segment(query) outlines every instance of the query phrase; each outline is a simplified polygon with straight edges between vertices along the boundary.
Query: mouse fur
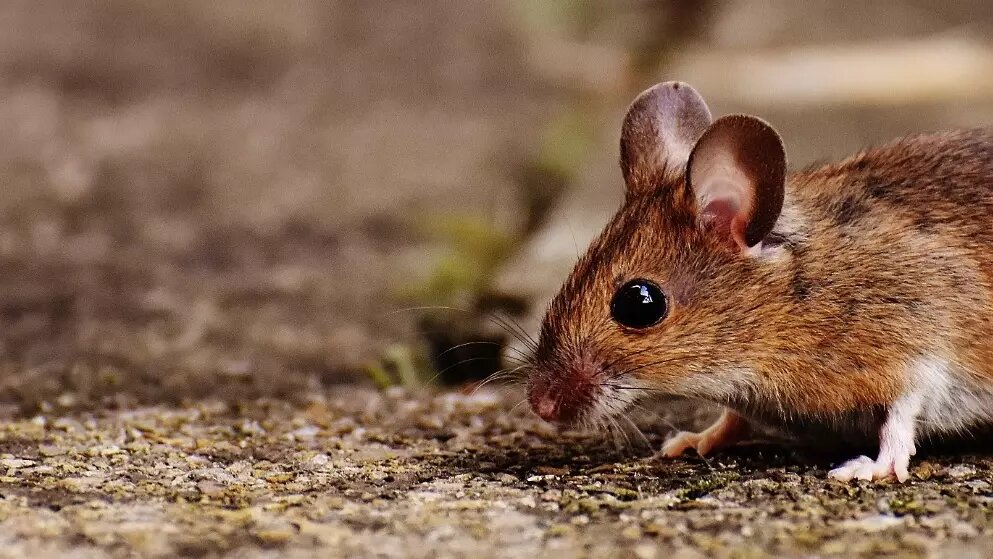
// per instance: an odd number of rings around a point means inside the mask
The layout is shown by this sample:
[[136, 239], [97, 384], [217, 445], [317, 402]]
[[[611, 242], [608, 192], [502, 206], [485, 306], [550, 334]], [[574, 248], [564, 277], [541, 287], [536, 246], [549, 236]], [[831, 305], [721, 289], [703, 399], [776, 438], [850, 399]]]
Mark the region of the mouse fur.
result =
[[[815, 428], [844, 438], [871, 437], [881, 444], [878, 458], [857, 457], [831, 472], [838, 479], [908, 478], [907, 465], [920, 439], [967, 431], [993, 418], [993, 131], [976, 129], [917, 135], [899, 139], [837, 162], [788, 173], [780, 139], [771, 126], [757, 118], [738, 115], [713, 120], [700, 95], [685, 83], [667, 82], [647, 90], [631, 105], [622, 130], [621, 165], [627, 188], [623, 205], [582, 257], [547, 310], [528, 382], [532, 408], [549, 421], [594, 423], [624, 412], [640, 399], [660, 393], [714, 403], [725, 408], [720, 420], [702, 433], [679, 433], [662, 452], [673, 457], [693, 448], [702, 454], [746, 437], [749, 425], [759, 422], [797, 433]], [[660, 285], [668, 300], [668, 313], [658, 324], [638, 331], [611, 320], [611, 299], [619, 287], [632, 278], [646, 278]]]

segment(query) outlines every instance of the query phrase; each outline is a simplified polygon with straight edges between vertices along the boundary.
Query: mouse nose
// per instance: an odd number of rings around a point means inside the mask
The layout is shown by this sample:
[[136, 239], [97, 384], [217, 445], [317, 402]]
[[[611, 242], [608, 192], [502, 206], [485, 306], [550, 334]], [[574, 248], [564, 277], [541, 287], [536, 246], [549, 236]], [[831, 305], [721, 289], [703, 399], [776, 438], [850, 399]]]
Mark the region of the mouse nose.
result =
[[532, 409], [538, 416], [547, 421], [567, 424], [573, 422], [592, 402], [594, 396], [589, 383], [574, 383], [561, 378], [553, 381], [543, 380], [535, 382], [529, 388], [529, 398]]
[[557, 421], [559, 414], [559, 406], [557, 400], [547, 391], [542, 391], [542, 393], [532, 397], [532, 407], [535, 413], [545, 421], [553, 422]]

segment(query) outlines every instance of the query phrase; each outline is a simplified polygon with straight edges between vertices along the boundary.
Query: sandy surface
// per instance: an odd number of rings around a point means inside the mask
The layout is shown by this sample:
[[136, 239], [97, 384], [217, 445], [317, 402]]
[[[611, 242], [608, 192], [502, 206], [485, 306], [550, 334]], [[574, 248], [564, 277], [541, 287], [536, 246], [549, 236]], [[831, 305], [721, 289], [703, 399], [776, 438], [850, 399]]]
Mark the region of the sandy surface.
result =
[[841, 456], [800, 451], [786, 444], [755, 442], [716, 458], [661, 461], [652, 457], [646, 442], [657, 448], [666, 429], [643, 424], [645, 439], [633, 432], [609, 437], [556, 432], [516, 405], [518, 394], [411, 395], [395, 389], [385, 393], [350, 389], [316, 396], [305, 406], [260, 401], [232, 404], [217, 402], [81, 414], [48, 413], [0, 426], [0, 557], [73, 555], [83, 557], [171, 556], [512, 557], [543, 555], [559, 557], [765, 557], [773, 555], [843, 557], [941, 557], [986, 556], [993, 540], [993, 460], [966, 453], [927, 456], [915, 462], [912, 479], [907, 484], [826, 481], [826, 469]]

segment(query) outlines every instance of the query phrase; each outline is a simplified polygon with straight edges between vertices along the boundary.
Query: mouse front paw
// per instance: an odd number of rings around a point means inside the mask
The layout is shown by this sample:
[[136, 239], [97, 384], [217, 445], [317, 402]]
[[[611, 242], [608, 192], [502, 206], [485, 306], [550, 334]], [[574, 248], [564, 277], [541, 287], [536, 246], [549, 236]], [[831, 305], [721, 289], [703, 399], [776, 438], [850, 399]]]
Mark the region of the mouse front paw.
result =
[[700, 444], [703, 437], [702, 433], [696, 433], [685, 431], [680, 431], [666, 441], [660, 450], [659, 454], [667, 458], [674, 458], [682, 456], [687, 450], [692, 449], [696, 450], [701, 456], [705, 454], [700, 451]]
[[746, 420], [731, 410], [725, 410], [719, 419], [712, 425], [700, 433], [681, 431], [665, 442], [659, 454], [667, 458], [675, 458], [681, 456], [689, 449], [694, 449], [699, 456], [704, 456], [716, 449], [731, 445], [739, 441], [747, 435], [749, 428]]

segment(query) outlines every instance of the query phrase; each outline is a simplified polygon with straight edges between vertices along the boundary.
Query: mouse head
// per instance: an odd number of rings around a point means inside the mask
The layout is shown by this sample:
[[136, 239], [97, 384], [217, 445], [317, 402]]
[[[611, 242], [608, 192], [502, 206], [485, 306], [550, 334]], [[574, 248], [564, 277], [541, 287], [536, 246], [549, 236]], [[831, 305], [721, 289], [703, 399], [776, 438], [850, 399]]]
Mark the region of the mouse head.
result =
[[646, 90], [632, 103], [624, 120], [620, 143], [620, 160], [626, 187], [625, 203], [579, 262], [548, 310], [542, 326], [534, 367], [527, 381], [532, 410], [545, 419], [567, 423], [596, 420], [621, 412], [640, 397], [657, 392], [726, 401], [731, 390], [747, 389], [748, 374], [736, 365], [753, 352], [762, 313], [775, 313], [774, 306], [761, 303], [770, 299], [766, 267], [776, 249], [772, 232], [783, 206], [786, 162], [783, 145], [777, 133], [762, 120], [737, 114], [713, 120], [705, 102], [694, 89], [683, 83], [665, 82]]

